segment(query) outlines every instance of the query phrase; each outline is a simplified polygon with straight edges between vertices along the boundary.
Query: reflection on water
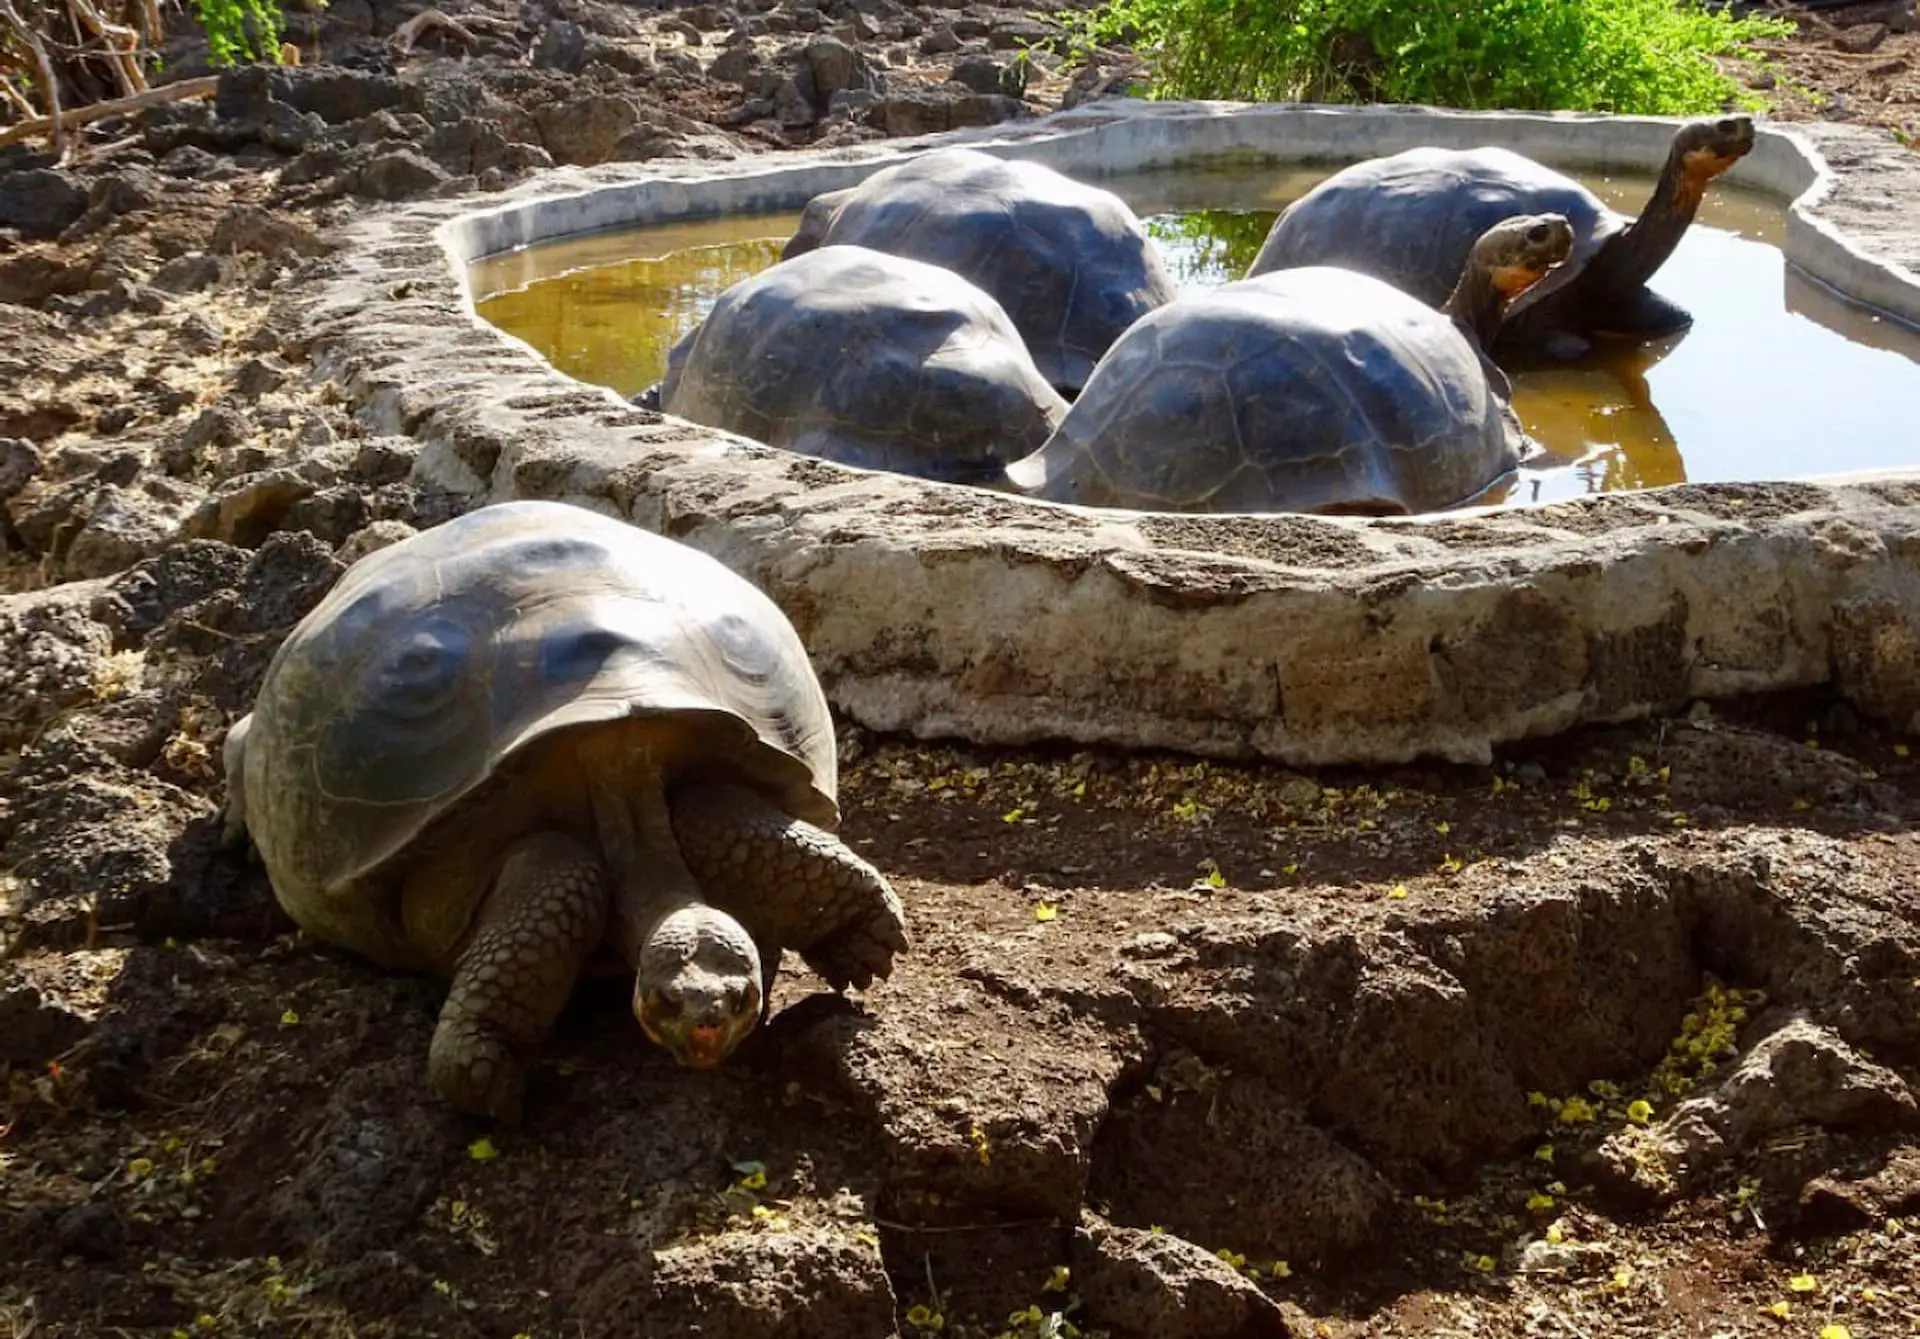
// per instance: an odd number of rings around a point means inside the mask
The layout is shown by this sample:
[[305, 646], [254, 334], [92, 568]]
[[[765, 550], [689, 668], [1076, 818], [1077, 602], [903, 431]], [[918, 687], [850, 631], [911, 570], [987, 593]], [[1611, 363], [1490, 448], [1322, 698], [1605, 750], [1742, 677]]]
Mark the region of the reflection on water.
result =
[[[1582, 363], [1514, 374], [1516, 413], [1549, 454], [1525, 470], [1511, 500], [1524, 502], [1693, 481], [1774, 478], [1920, 463], [1920, 334], [1852, 305], [1787, 269], [1780, 251], [1786, 216], [1776, 201], [1721, 185], [1711, 191], [1696, 223], [1656, 278], [1656, 288], [1695, 313], [1693, 330], [1657, 344], [1604, 346]], [[477, 262], [468, 274], [480, 314], [533, 346], [569, 375], [632, 395], [661, 379], [669, 347], [701, 319], [726, 287], [774, 263], [800, 215], [788, 213], [644, 228], [544, 246]], [[1243, 275], [1278, 210], [1316, 183], [1323, 172], [1244, 162], [1104, 179], [1140, 213], [1182, 288], [1209, 287]], [[1586, 183], [1622, 212], [1635, 212], [1651, 190], [1650, 178], [1587, 176]]]
[[[1679, 445], [1654, 400], [1646, 370], [1647, 358], [1631, 351], [1605, 351], [1579, 365], [1530, 371], [1514, 377], [1516, 409], [1529, 430], [1548, 448], [1549, 456], [1528, 470], [1529, 479], [1538, 480], [1562, 474], [1579, 482], [1579, 487], [1556, 490], [1556, 494], [1647, 488], [1687, 481]], [[1528, 485], [1520, 493], [1531, 500], [1535, 491]]]
[[1143, 219], [1173, 278], [1182, 288], [1209, 287], [1228, 282], [1244, 274], [1258, 252], [1276, 214], [1272, 211], [1200, 209], [1191, 211], [1150, 213]]
[[479, 315], [530, 344], [560, 370], [583, 381], [607, 386], [629, 398], [663, 377], [668, 349], [707, 314], [720, 294], [735, 283], [773, 265], [801, 217], [796, 213], [716, 220], [600, 235], [580, 241], [520, 251], [476, 263], [468, 272]]

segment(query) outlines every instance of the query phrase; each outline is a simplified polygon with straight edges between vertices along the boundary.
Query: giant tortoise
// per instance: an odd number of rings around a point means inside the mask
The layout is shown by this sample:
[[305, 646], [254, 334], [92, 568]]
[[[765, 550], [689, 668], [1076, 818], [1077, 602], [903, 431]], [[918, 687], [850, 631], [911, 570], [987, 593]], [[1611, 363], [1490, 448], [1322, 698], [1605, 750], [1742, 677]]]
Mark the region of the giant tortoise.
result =
[[1424, 147], [1354, 164], [1328, 177], [1280, 213], [1246, 277], [1298, 266], [1335, 265], [1374, 275], [1433, 305], [1445, 301], [1476, 238], [1496, 222], [1515, 214], [1553, 212], [1567, 216], [1575, 231], [1574, 251], [1568, 262], [1513, 305], [1501, 329], [1498, 357], [1570, 359], [1584, 355], [1596, 336], [1655, 338], [1688, 328], [1691, 314], [1646, 286], [1688, 229], [1709, 185], [1752, 149], [1756, 135], [1750, 116], [1733, 115], [1691, 121], [1677, 129], [1656, 188], [1636, 219], [1611, 210], [1585, 185], [1520, 154], [1496, 147], [1455, 150]]
[[1188, 295], [1149, 315], [1115, 342], [1057, 432], [1041, 450], [1007, 468], [1010, 485], [1043, 500], [1150, 510], [1386, 514], [1418, 513], [1472, 502], [1512, 475], [1527, 444], [1509, 405], [1506, 377], [1483, 356], [1481, 341], [1497, 328], [1501, 308], [1570, 254], [1573, 230], [1560, 215], [1519, 216], [1494, 225], [1475, 246], [1443, 313], [1372, 277], [1336, 267], [1305, 267], [1276, 272]]
[[1118, 196], [1038, 164], [956, 147], [927, 152], [874, 173], [857, 186], [814, 197], [782, 256], [795, 257], [820, 246], [861, 245], [946, 267], [985, 289], [1006, 309], [1047, 381], [1071, 396], [1115, 338], [1143, 315], [1175, 297], [1176, 286], [1141, 222]]
[[1005, 464], [1038, 448], [1066, 414], [1067, 403], [1042, 376], [1000, 304], [969, 281], [942, 267], [849, 244], [807, 252], [739, 282], [723, 293], [706, 318], [671, 349], [659, 404], [667, 412], [814, 457], [952, 482], [980, 482], [998, 477]]
[[631, 1006], [645, 1034], [690, 1067], [717, 1066], [761, 1020], [782, 947], [794, 949], [835, 988], [870, 985], [909, 944], [902, 906], [883, 877], [836, 838], [836, 743], [824, 696], [793, 626], [760, 590], [701, 552], [580, 507], [531, 500], [488, 506], [369, 554], [293, 629], [270, 663], [251, 714], [235, 724], [226, 743], [230, 836], [251, 835], [281, 906], [311, 935], [393, 968], [435, 970], [452, 978], [427, 1059], [431, 1087], [456, 1108], [517, 1121], [527, 1066], [582, 971], [603, 945], [635, 976]]

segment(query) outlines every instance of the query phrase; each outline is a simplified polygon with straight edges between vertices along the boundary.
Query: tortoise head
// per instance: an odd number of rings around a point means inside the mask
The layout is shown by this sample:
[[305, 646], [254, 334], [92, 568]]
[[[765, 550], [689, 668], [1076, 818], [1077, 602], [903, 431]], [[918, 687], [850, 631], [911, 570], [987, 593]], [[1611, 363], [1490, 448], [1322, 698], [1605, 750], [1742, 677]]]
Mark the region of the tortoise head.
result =
[[736, 919], [709, 906], [690, 906], [672, 912], [655, 927], [644, 944], [638, 962], [632, 1009], [646, 1036], [669, 1051], [681, 1065], [705, 1070], [720, 1065], [757, 1025], [762, 1014], [763, 992], [760, 956], [752, 939]]
[[1694, 120], [1683, 125], [1675, 134], [1671, 152], [1681, 165], [1688, 179], [1702, 189], [1752, 150], [1755, 143], [1755, 128], [1752, 118], [1745, 114]]
[[1475, 243], [1472, 259], [1476, 267], [1484, 266], [1501, 298], [1509, 302], [1541, 280], [1554, 266], [1564, 263], [1571, 254], [1575, 235], [1568, 219], [1557, 213], [1512, 216], [1489, 228]]

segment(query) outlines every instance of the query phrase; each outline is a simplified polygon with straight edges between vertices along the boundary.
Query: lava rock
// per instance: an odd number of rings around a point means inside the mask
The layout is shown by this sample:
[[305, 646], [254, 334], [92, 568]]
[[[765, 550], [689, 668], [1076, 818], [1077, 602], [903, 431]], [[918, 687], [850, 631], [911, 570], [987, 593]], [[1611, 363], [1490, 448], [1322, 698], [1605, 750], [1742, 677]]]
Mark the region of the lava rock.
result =
[[217, 254], [234, 253], [256, 253], [270, 257], [317, 257], [329, 254], [334, 248], [313, 229], [290, 219], [280, 217], [257, 206], [240, 204], [223, 216], [215, 228], [209, 249]]
[[335, 552], [338, 560], [349, 566], [370, 554], [419, 533], [415, 527], [403, 521], [390, 519], [372, 521], [347, 537]]
[[1888, 24], [1876, 22], [1858, 25], [1841, 30], [1832, 39], [1833, 46], [1839, 51], [1851, 54], [1867, 54], [1878, 48], [1892, 31]]
[[66, 295], [49, 298], [46, 304], [47, 311], [93, 320], [131, 310], [150, 315], [162, 313], [168, 305], [165, 295], [150, 286], [134, 283], [122, 278], [115, 278], [103, 286], [81, 294]]
[[452, 171], [480, 174], [496, 171], [503, 175], [520, 173], [552, 167], [555, 161], [543, 147], [509, 138], [495, 122], [478, 118], [466, 118], [434, 128], [421, 143], [420, 149], [436, 162]]
[[1280, 1308], [1253, 1283], [1209, 1251], [1176, 1235], [1114, 1226], [1086, 1213], [1072, 1241], [1069, 1258], [1072, 1282], [1084, 1305], [1085, 1325], [1101, 1328], [1119, 1339], [1286, 1339], [1292, 1333]]
[[308, 533], [283, 531], [269, 534], [250, 558], [237, 581], [169, 617], [149, 640], [149, 652], [203, 660], [193, 685], [223, 710], [235, 713], [249, 709], [269, 660], [288, 630], [320, 601], [344, 569], [326, 544]]
[[380, 200], [397, 201], [428, 193], [451, 179], [449, 172], [414, 149], [398, 149], [377, 156], [363, 166], [354, 176], [352, 186], [354, 193]]
[[1060, 35], [1057, 25], [1030, 18], [1003, 18], [994, 22], [987, 33], [990, 46], [997, 50], [1023, 50], [1050, 46]]
[[615, 1262], [587, 1286], [572, 1309], [588, 1337], [631, 1335], [636, 1303], [658, 1333], [727, 1335], [732, 1339], [829, 1339], [894, 1333], [895, 1296], [878, 1252], [856, 1240], [853, 1224], [832, 1224], [776, 1233], [734, 1232], [658, 1251], [653, 1258]]
[[587, 32], [577, 24], [556, 19], [545, 26], [531, 56], [535, 68], [556, 70], [566, 73], [577, 73], [583, 64], [588, 40]]
[[223, 271], [218, 257], [197, 250], [167, 261], [152, 277], [151, 285], [160, 291], [177, 295], [201, 291], [211, 287], [220, 281]]
[[216, 180], [233, 175], [236, 170], [231, 163], [195, 145], [184, 144], [167, 152], [159, 163], [161, 171], [172, 177], [188, 180]]
[[234, 1208], [242, 1229], [266, 1249], [302, 1249], [321, 1259], [346, 1260], [397, 1245], [454, 1171], [452, 1158], [464, 1155], [455, 1116], [442, 1105], [414, 1100], [422, 1081], [415, 1058], [406, 1056], [354, 1067], [329, 1086], [317, 1130], [278, 1185]]
[[1018, 99], [1024, 94], [1028, 80], [1028, 64], [1024, 61], [1002, 62], [986, 56], [968, 56], [956, 61], [950, 75], [952, 81], [960, 84], [977, 93], [998, 94]]
[[77, 599], [57, 592], [0, 599], [0, 661], [8, 668], [0, 680], [0, 749], [14, 747], [35, 736], [50, 719], [94, 697], [101, 661], [110, 651], [109, 629], [95, 621]]
[[214, 100], [215, 112], [224, 119], [260, 122], [272, 116], [274, 103], [286, 106], [298, 114], [315, 116], [328, 125], [354, 122], [383, 109], [410, 109], [416, 96], [406, 83], [395, 77], [332, 66], [295, 67], [254, 64], [232, 67], [221, 72]]
[[160, 186], [152, 173], [139, 169], [129, 169], [97, 179], [89, 190], [89, 213], [112, 217], [155, 207], [163, 197]]
[[0, 260], [0, 304], [18, 308], [35, 307], [56, 295], [77, 291], [86, 285], [91, 265], [83, 258], [59, 259], [41, 254], [24, 254]]
[[16, 229], [30, 237], [43, 238], [55, 236], [80, 219], [88, 207], [88, 191], [69, 174], [45, 168], [7, 174], [0, 192], [0, 227]]
[[330, 543], [343, 544], [349, 537], [362, 531], [373, 519], [373, 500], [357, 485], [344, 484], [317, 490], [297, 500], [289, 507], [281, 524], [284, 528], [307, 531]]
[[289, 369], [278, 358], [250, 358], [233, 374], [229, 383], [233, 393], [243, 399], [254, 400], [280, 386], [289, 374]]
[[745, 44], [729, 46], [708, 68], [708, 76], [715, 81], [744, 86], [756, 69], [757, 61], [751, 47]]
[[1863, 1056], [1831, 1031], [1804, 1017], [1792, 1017], [1756, 1044], [1715, 1091], [1679, 1105], [1656, 1132], [1665, 1154], [1680, 1169], [1692, 1171], [1752, 1145], [1767, 1134], [1799, 1124], [1879, 1130], [1911, 1129], [1920, 1124], [1920, 1105], [1899, 1075]]
[[185, 608], [237, 583], [250, 558], [246, 551], [224, 543], [190, 539], [172, 545], [112, 579], [105, 590], [90, 603], [89, 614], [110, 631], [116, 651], [139, 647], [174, 609]]
[[1864, 1177], [1849, 1178], [1833, 1175], [1816, 1177], [1804, 1186], [1800, 1195], [1800, 1228], [1838, 1234], [1878, 1225], [1890, 1217], [1906, 1217], [1920, 1211], [1920, 1150], [1909, 1146], [1891, 1150], [1884, 1165]]
[[245, 441], [251, 433], [253, 427], [241, 410], [229, 405], [217, 404], [203, 411], [183, 433], [179, 442], [179, 450], [191, 455], [199, 453], [210, 447], [231, 447]]
[[793, 74], [779, 78], [772, 95], [775, 116], [781, 126], [789, 128], [802, 128], [813, 123], [817, 117], [811, 73], [803, 68]]
[[591, 93], [541, 107], [535, 113], [542, 140], [556, 163], [589, 166], [616, 159], [621, 153], [622, 142], [642, 123], [641, 111], [632, 99], [601, 93]]
[[22, 490], [30, 481], [39, 476], [43, 468], [40, 453], [33, 443], [23, 438], [0, 439], [0, 503], [4, 503]]
[[[1351, 1259], [1368, 1244], [1393, 1200], [1393, 1189], [1368, 1161], [1316, 1126], [1275, 1087], [1249, 1074], [1210, 1080], [1191, 1054], [1175, 1051], [1163, 1065], [1155, 1096], [1145, 1092], [1115, 1107], [1102, 1128], [1094, 1153], [1090, 1189], [1119, 1218], [1160, 1223], [1192, 1240], [1230, 1243], [1251, 1256], [1310, 1262]], [[1204, 1185], [1180, 1174], [1179, 1167], [1196, 1163], [1215, 1170]]]
[[824, 108], [834, 93], [850, 89], [877, 89], [881, 81], [865, 57], [842, 41], [832, 37], [818, 37], [809, 42], [804, 50], [804, 58], [812, 80], [812, 97], [817, 107]]
[[190, 538], [210, 539], [247, 548], [256, 546], [285, 521], [292, 506], [316, 492], [318, 485], [291, 467], [282, 467], [230, 479], [181, 523], [181, 534]]
[[40, 1069], [76, 1044], [88, 1034], [91, 1019], [68, 1007], [55, 996], [28, 983], [0, 991], [0, 1062]]
[[962, 95], [923, 89], [885, 95], [867, 114], [867, 121], [891, 136], [915, 136], [970, 126], [988, 125], [1029, 115], [1024, 103], [1002, 95], [969, 93]]
[[170, 531], [170, 518], [160, 502], [137, 490], [107, 485], [96, 493], [86, 520], [72, 540], [65, 554], [65, 573], [69, 579], [86, 579], [110, 576], [157, 551], [166, 541]]

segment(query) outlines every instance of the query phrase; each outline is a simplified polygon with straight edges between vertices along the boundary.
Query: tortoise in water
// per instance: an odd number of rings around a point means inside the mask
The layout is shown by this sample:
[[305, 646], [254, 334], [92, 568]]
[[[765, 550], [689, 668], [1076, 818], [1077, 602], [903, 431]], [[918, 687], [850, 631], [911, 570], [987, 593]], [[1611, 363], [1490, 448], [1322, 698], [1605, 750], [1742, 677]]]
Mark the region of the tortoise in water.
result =
[[281, 906], [310, 934], [393, 968], [438, 971], [452, 978], [427, 1060], [432, 1089], [458, 1109], [517, 1121], [526, 1066], [596, 951], [607, 947], [636, 975], [631, 1005], [645, 1033], [689, 1067], [718, 1065], [761, 1020], [782, 946], [794, 949], [835, 988], [870, 985], [909, 944], [902, 906], [883, 877], [836, 838], [836, 743], [825, 699], [794, 628], [766, 596], [710, 556], [574, 505], [529, 500], [489, 506], [369, 554], [295, 627], [270, 663], [253, 709], [227, 738], [228, 836], [251, 835]]
[[1445, 300], [1475, 239], [1497, 220], [1520, 213], [1555, 212], [1568, 218], [1575, 230], [1574, 254], [1564, 266], [1513, 305], [1501, 330], [1497, 355], [1568, 360], [1585, 354], [1596, 336], [1655, 338], [1687, 329], [1691, 314], [1646, 286], [1690, 225], [1708, 186], [1751, 150], [1756, 139], [1751, 117], [1736, 115], [1691, 121], [1678, 128], [1657, 185], [1637, 219], [1614, 212], [1581, 183], [1521, 155], [1498, 147], [1457, 150], [1419, 148], [1354, 164], [1325, 179], [1280, 213], [1246, 277], [1297, 266], [1338, 265], [1378, 277], [1433, 305]]
[[659, 404], [667, 412], [800, 453], [859, 466], [957, 482], [997, 479], [1005, 464], [1039, 447], [1064, 416], [1067, 405], [1035, 366], [1011, 321], [992, 297], [949, 269], [851, 244], [807, 252], [738, 283], [724, 293], [706, 318], [671, 350]]
[[944, 266], [990, 293], [1010, 315], [1041, 372], [1056, 387], [1070, 396], [1084, 384], [1094, 364], [1122, 332], [1148, 312], [1172, 300], [1178, 290], [1141, 222], [1118, 196], [1035, 163], [1004, 160], [974, 149], [948, 148], [923, 154], [875, 173], [855, 187], [814, 197], [782, 254], [792, 258], [822, 246], [859, 245]]
[[1472, 502], [1512, 474], [1527, 443], [1509, 406], [1507, 379], [1481, 353], [1505, 306], [1571, 253], [1573, 228], [1558, 215], [1519, 216], [1494, 225], [1475, 245], [1443, 313], [1370, 276], [1334, 267], [1292, 268], [1185, 296], [1143, 319], [1116, 342], [1049, 443], [1006, 471], [1012, 487], [1048, 501], [1169, 511], [1416, 513]]

